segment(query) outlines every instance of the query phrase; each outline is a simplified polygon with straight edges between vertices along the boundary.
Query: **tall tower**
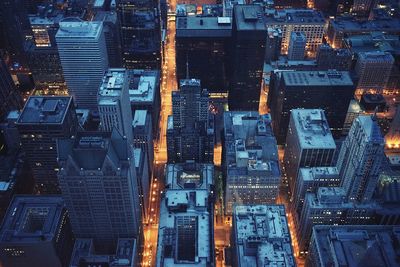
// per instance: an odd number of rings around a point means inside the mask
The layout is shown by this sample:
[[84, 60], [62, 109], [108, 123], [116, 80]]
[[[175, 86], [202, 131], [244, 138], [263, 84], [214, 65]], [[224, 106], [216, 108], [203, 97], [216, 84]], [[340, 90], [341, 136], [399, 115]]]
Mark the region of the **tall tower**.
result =
[[102, 22], [66, 21], [60, 23], [60, 28], [56, 35], [56, 39], [60, 58], [65, 80], [68, 88], [69, 94], [73, 96], [78, 107], [88, 109], [92, 111], [97, 111], [97, 102], [96, 95], [101, 81], [105, 71], [108, 67], [108, 63], [106, 45], [104, 35]]
[[130, 106], [128, 82], [127, 77], [127, 73], [125, 69], [118, 69], [110, 68], [105, 74], [104, 76], [98, 92], [98, 107], [102, 130], [110, 132], [115, 128], [124, 136], [125, 136], [130, 144], [133, 141], [132, 124], [132, 114]]
[[265, 50], [265, 46], [267, 35], [267, 29], [264, 22], [263, 17], [264, 12], [261, 6], [255, 5], [237, 5], [234, 9], [232, 28], [232, 61], [231, 66], [232, 70], [230, 78], [229, 97], [229, 104], [230, 110], [258, 111], [264, 60]]
[[76, 134], [78, 123], [72, 98], [68, 97], [31, 96], [27, 101], [23, 110], [17, 121], [17, 126], [21, 139], [22, 147], [26, 154], [32, 170], [37, 189], [41, 193], [59, 193], [57, 174], [59, 168], [57, 163], [56, 138], [69, 138]]
[[4, 61], [0, 57], [0, 121], [6, 117], [11, 110], [20, 109], [22, 106], [22, 100], [20, 95], [16, 88], [11, 76]]
[[133, 149], [115, 129], [111, 134], [104, 132], [79, 132], [76, 138], [64, 139], [59, 139], [57, 143], [58, 158], [60, 167], [58, 175], [62, 194], [69, 212], [74, 233], [79, 238], [93, 238], [96, 250], [102, 252], [114, 251], [117, 243], [117, 238], [139, 238], [141, 231], [141, 214], [137, 179], [136, 175]]
[[349, 133], [341, 148], [339, 155], [337, 167], [338, 167], [342, 185], [346, 191], [349, 201], [356, 202], [365, 202], [370, 200], [377, 185], [383, 159], [384, 143], [384, 139], [375, 118], [371, 116], [359, 116], [354, 120]]
[[167, 134], [167, 139], [168, 161], [172, 163], [183, 162], [190, 160], [194, 160], [200, 163], [213, 163], [214, 133], [214, 121], [208, 109], [209, 99], [207, 90], [201, 89], [200, 80], [192, 79], [180, 80], [180, 91], [172, 92], [172, 111], [173, 115], [169, 117], [170, 121]]

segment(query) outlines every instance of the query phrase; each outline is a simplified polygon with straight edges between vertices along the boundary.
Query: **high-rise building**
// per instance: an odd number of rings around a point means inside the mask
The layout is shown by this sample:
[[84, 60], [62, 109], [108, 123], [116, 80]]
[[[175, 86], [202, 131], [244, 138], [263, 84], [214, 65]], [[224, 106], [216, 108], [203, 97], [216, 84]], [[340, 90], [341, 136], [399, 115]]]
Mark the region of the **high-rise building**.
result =
[[[330, 226], [326, 225], [314, 226], [311, 241], [310, 248], [306, 262], [306, 267], [320, 267], [337, 265], [342, 266], [367, 266], [371, 265], [382, 266], [398, 266], [399, 262], [395, 253], [398, 242], [400, 242], [399, 233], [399, 228], [394, 226], [362, 225]], [[357, 258], [352, 256], [357, 254]]]
[[179, 266], [214, 266], [215, 259], [214, 246], [214, 206], [213, 183], [214, 169], [212, 164], [197, 164], [192, 162], [184, 164], [168, 164], [166, 170], [166, 191], [164, 196], [161, 200], [156, 263], [156, 267]]
[[336, 148], [336, 145], [330, 132], [328, 123], [323, 110], [313, 109], [293, 109], [291, 112], [290, 120], [284, 155], [284, 165], [293, 199], [293, 192], [296, 186], [300, 168], [311, 167], [321, 167], [332, 166], [333, 159]]
[[105, 73], [98, 91], [98, 108], [100, 120], [100, 128], [104, 131], [112, 132], [114, 128], [118, 130], [121, 135], [125, 136], [130, 144], [133, 140], [132, 125], [132, 114], [130, 106], [129, 93], [129, 84], [128, 75], [125, 69], [121, 68], [110, 68]]
[[177, 78], [178, 80], [190, 78], [186, 75], [201, 80], [202, 86], [207, 89], [210, 93], [226, 94], [228, 90], [229, 58], [229, 48], [231, 44], [232, 27], [231, 18], [223, 17], [208, 17], [186, 16], [177, 17], [176, 28], [176, 56]]
[[307, 251], [309, 247], [313, 226], [318, 225], [331, 225], [358, 224], [363, 225], [372, 223], [374, 211], [374, 204], [356, 204], [346, 201], [346, 191], [341, 187], [320, 187], [316, 193], [307, 193], [305, 199], [303, 209], [299, 220], [296, 226], [298, 245], [300, 253], [303, 253]]
[[112, 68], [118, 68], [122, 67], [122, 53], [120, 33], [120, 26], [116, 11], [97, 11], [94, 17], [93, 21], [99, 21], [103, 23], [103, 29], [107, 51], [109, 67]]
[[300, 212], [302, 211], [306, 193], [316, 193], [319, 187], [338, 187], [340, 184], [339, 173], [337, 167], [312, 167], [310, 168], [300, 168], [299, 170], [295, 188], [294, 187], [293, 195], [292, 210], [296, 212], [296, 216], [300, 216]]
[[267, 29], [264, 22], [263, 17], [264, 12], [262, 7], [258, 5], [235, 5], [232, 21], [232, 50], [230, 67], [231, 69], [229, 89], [229, 109], [234, 111], [237, 110], [250, 110], [257, 111], [259, 107], [259, 103], [263, 70], [265, 50], [265, 44], [267, 36]]
[[194, 160], [200, 163], [212, 163], [214, 158], [213, 156], [214, 142], [214, 118], [209, 109], [209, 98], [207, 89], [201, 89], [200, 80], [192, 79], [180, 80], [180, 90], [172, 92], [172, 116], [169, 116], [169, 120], [167, 132], [167, 146], [168, 162], [175, 163], [184, 162], [188, 160]]
[[104, 252], [115, 251], [118, 238], [132, 238], [141, 239], [141, 212], [139, 196], [139, 184], [135, 169], [135, 162], [133, 148], [128, 144], [127, 139], [121, 136], [115, 129], [111, 134], [104, 132], [80, 132], [76, 137], [68, 139], [59, 139], [57, 143], [58, 158], [60, 169], [58, 176], [63, 197], [69, 212], [74, 233], [79, 238], [93, 238], [97, 252]]
[[239, 205], [234, 208], [233, 216], [232, 239], [232, 266], [236, 267], [245, 266], [283, 266], [292, 267], [296, 266], [291, 240], [288, 223], [286, 216], [284, 205]]
[[349, 201], [356, 202], [368, 202], [372, 197], [377, 185], [382, 163], [384, 147], [385, 142], [375, 118], [370, 116], [361, 116], [355, 119], [349, 133], [341, 147], [337, 164], [340, 174], [342, 185], [346, 191]]
[[136, 148], [140, 148], [145, 154], [147, 158], [151, 174], [153, 172], [154, 152], [153, 137], [151, 117], [147, 110], [135, 110], [132, 124], [133, 132], [133, 146]]
[[160, 20], [157, 2], [152, 0], [147, 1], [127, 0], [116, 0], [117, 11], [120, 24], [122, 44], [123, 60], [124, 67], [130, 69], [159, 69], [161, 60], [160, 51], [161, 34], [160, 29]]
[[76, 21], [64, 21], [59, 23], [60, 27], [56, 35], [56, 39], [60, 58], [65, 80], [68, 88], [69, 94], [74, 97], [75, 102], [79, 108], [89, 109], [93, 112], [97, 112], [97, 93], [104, 74], [108, 67], [107, 50], [104, 35], [102, 22], [86, 22], [76, 19]]
[[268, 28], [267, 30], [268, 34], [266, 41], [265, 61], [268, 62], [274, 61], [278, 60], [278, 59], [280, 55], [282, 42], [282, 33], [281, 29], [277, 28], [276, 29], [272, 28]]
[[268, 9], [265, 14], [265, 22], [268, 27], [281, 29], [283, 34], [282, 39], [282, 48], [281, 52], [285, 55], [288, 51], [292, 31], [293, 32], [303, 32], [306, 38], [306, 51], [315, 52], [323, 40], [325, 24], [325, 20], [323, 14], [319, 11], [311, 9], [284, 9], [280, 10], [276, 9]]
[[14, 83], [6, 65], [4, 61], [0, 57], [0, 121], [6, 118], [9, 112], [13, 110], [19, 110], [22, 106], [22, 99]]
[[374, 51], [372, 52], [362, 52], [358, 53], [358, 57], [357, 62], [355, 67], [355, 71], [358, 77], [358, 80], [356, 94], [362, 94], [368, 92], [378, 93], [382, 93], [386, 86], [388, 82], [394, 62], [394, 58], [391, 54], [387, 52]]
[[329, 70], [331, 71], [285, 71], [273, 73], [271, 80], [270, 90], [268, 95], [273, 123], [273, 127], [278, 143], [283, 144], [285, 140], [289, 123], [290, 115], [290, 111], [297, 108], [314, 109], [323, 109], [324, 111], [333, 135], [338, 138], [341, 134], [349, 105], [354, 96], [354, 86], [351, 78], [349, 72], [337, 71]]
[[158, 126], [161, 103], [160, 92], [160, 72], [157, 70], [140, 70], [136, 69], [134, 70], [128, 70], [129, 82], [129, 95], [131, 104], [132, 114], [137, 110], [146, 110], [151, 117], [153, 132], [158, 132]]
[[290, 36], [289, 46], [288, 51], [288, 59], [291, 60], [304, 60], [306, 48], [307, 40], [305, 35], [303, 32], [293, 31]]
[[37, 189], [42, 193], [59, 193], [57, 174], [59, 168], [57, 161], [56, 138], [69, 138], [75, 135], [78, 127], [78, 123], [72, 97], [31, 96], [27, 101], [23, 110], [18, 119], [17, 124], [18, 131], [20, 135], [22, 147], [25, 152], [33, 173]]
[[233, 13], [234, 6], [239, 4], [244, 6], [245, 2], [244, 0], [224, 0], [223, 2], [222, 0], [223, 10], [223, 17], [232, 17]]
[[278, 159], [277, 143], [272, 131], [271, 124], [271, 119], [269, 115], [260, 115], [256, 112], [246, 112], [224, 112], [223, 160], [223, 172], [226, 180], [225, 199], [225, 210], [226, 214], [232, 214], [234, 203], [247, 204], [274, 204], [278, 196], [279, 187], [281, 180]]
[[38, 266], [49, 267], [68, 267], [74, 245], [74, 234], [72, 230], [67, 209], [61, 196], [43, 196], [21, 195], [15, 197], [9, 207], [0, 230], [0, 262], [3, 266], [18, 267]]

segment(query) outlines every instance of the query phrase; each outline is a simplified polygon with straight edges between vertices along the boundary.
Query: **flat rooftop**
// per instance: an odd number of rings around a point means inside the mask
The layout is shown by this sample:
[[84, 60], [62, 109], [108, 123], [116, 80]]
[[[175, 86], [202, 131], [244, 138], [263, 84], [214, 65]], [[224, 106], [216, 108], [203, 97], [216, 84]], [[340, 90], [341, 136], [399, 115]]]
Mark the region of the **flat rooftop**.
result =
[[133, 127], [144, 127], [146, 125], [147, 111], [148, 110], [135, 110], [134, 115], [134, 116], [132, 124]]
[[214, 262], [212, 249], [213, 235], [213, 218], [208, 208], [208, 204], [209, 190], [167, 190], [165, 197], [162, 200], [160, 207], [159, 233], [157, 251], [157, 266], [208, 266], [207, 263]]
[[67, 96], [63, 97], [59, 96], [30, 96], [25, 105], [17, 122], [17, 124], [62, 124], [67, 111], [72, 103], [72, 97]]
[[330, 131], [328, 123], [323, 110], [319, 109], [292, 109], [291, 112], [291, 120], [293, 120], [296, 128], [299, 143], [301, 148], [306, 149], [336, 149], [336, 145], [334, 141], [333, 137]]
[[263, 7], [259, 5], [237, 5], [234, 9], [234, 13], [233, 17], [236, 21], [237, 31], [244, 31], [248, 30], [255, 31], [266, 31], [267, 28], [264, 22], [263, 13], [264, 15]]
[[159, 82], [159, 75], [158, 71], [134, 70], [128, 70], [129, 90], [129, 95], [131, 104], [144, 102], [151, 103], [155, 100], [157, 87]]
[[398, 256], [398, 244], [400, 241], [400, 228], [395, 226], [373, 225], [361, 226], [363, 225], [329, 226], [318, 225], [313, 227], [313, 238], [316, 244], [317, 251], [315, 256], [318, 258], [322, 266], [331, 266], [335, 265], [342, 266], [363, 266], [367, 267], [372, 266], [399, 266], [400, 262]]
[[214, 37], [230, 37], [232, 29], [231, 17], [206, 17], [188, 16], [186, 17], [177, 17], [176, 24], [176, 38], [185, 37], [205, 37], [209, 38]]
[[299, 175], [302, 179], [304, 181], [317, 181], [320, 179], [327, 179], [332, 178], [337, 179], [339, 176], [339, 172], [337, 168], [338, 167], [314, 167], [310, 168], [300, 168], [299, 170], [300, 174]]
[[267, 25], [286, 24], [300, 24], [305, 25], [310, 24], [314, 24], [325, 25], [325, 19], [322, 12], [316, 10], [310, 9], [282, 9], [284, 10], [267, 9], [265, 12], [265, 21]]
[[214, 166], [211, 164], [200, 164], [192, 162], [186, 162], [188, 163], [168, 164], [166, 167], [166, 186], [170, 189], [184, 189], [188, 188], [195, 189], [205, 189], [209, 190], [211, 186], [214, 182]]
[[100, 35], [102, 31], [102, 22], [90, 21], [61, 21], [59, 24], [60, 27], [56, 35], [56, 38], [90, 38], [97, 39]]
[[334, 19], [331, 19], [329, 23], [336, 31], [339, 31], [349, 33], [356, 32], [354, 33], [361, 32], [369, 32], [373, 31], [388, 32], [400, 33], [400, 19], [395, 18], [389, 19], [381, 19], [362, 21], [357, 20], [354, 18], [338, 18]]
[[45, 241], [49, 242], [55, 238], [65, 210], [64, 202], [61, 196], [46, 196], [20, 195], [13, 198], [5, 216], [0, 231], [0, 242], [5, 243], [23, 244], [41, 242]]
[[286, 71], [282, 72], [282, 76], [286, 85], [289, 86], [353, 86], [353, 82], [348, 71]]
[[[262, 266], [296, 266], [291, 243], [291, 239], [285, 209], [283, 205], [239, 205], [234, 208], [233, 220], [234, 230], [233, 228], [234, 240], [236, 247], [236, 256], [240, 266], [257, 266], [261, 263]], [[253, 252], [250, 252], [249, 246], [252, 247]], [[254, 253], [253, 248], [256, 248]]]
[[99, 105], [108, 105], [113, 104], [119, 100], [122, 96], [124, 88], [126, 80], [126, 70], [121, 68], [115, 69], [110, 69], [106, 71], [101, 83], [98, 93]]

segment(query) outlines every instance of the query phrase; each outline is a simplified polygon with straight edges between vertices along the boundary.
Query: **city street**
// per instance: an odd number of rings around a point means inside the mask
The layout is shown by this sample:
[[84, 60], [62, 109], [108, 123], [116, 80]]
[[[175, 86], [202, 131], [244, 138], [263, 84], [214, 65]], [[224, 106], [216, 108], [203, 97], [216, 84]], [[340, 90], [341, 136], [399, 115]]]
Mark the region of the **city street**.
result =
[[[155, 144], [155, 162], [154, 171], [151, 183], [149, 207], [149, 221], [144, 223], [144, 233], [145, 243], [142, 262], [142, 266], [156, 266], [156, 257], [158, 233], [159, 210], [162, 191], [164, 187], [164, 168], [167, 161], [167, 155], [166, 136], [168, 115], [172, 115], [172, 106], [171, 97], [172, 91], [177, 90], [175, 58], [175, 21], [168, 19], [167, 26], [167, 35], [162, 64], [162, 72], [160, 92], [161, 98], [161, 109], [159, 125], [159, 130], [160, 132], [158, 140], [154, 140]], [[171, 10], [175, 10], [176, 0], [169, 0], [169, 6]]]

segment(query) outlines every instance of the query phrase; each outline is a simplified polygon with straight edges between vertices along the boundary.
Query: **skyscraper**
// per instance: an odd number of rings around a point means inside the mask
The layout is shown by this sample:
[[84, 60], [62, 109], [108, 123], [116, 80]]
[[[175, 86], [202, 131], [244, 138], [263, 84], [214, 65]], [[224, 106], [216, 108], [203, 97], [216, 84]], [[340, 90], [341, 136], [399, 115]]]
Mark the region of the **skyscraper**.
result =
[[227, 93], [228, 89], [229, 57], [229, 48], [231, 44], [231, 39], [232, 29], [231, 18], [213, 17], [182, 16], [177, 18], [176, 27], [176, 57], [177, 79], [186, 79], [188, 70], [190, 77], [194, 77], [201, 80], [202, 86], [207, 89], [210, 93]]
[[125, 135], [129, 143], [132, 143], [133, 139], [132, 126], [132, 114], [130, 106], [128, 76], [126, 70], [122, 68], [121, 69], [111, 68], [105, 73], [98, 92], [98, 107], [100, 119], [100, 128], [104, 131], [111, 132], [115, 127], [124, 137]]
[[27, 101], [23, 110], [17, 121], [17, 126], [21, 139], [22, 147], [26, 154], [31, 166], [37, 189], [42, 193], [59, 193], [57, 174], [59, 168], [57, 161], [56, 138], [69, 138], [75, 135], [77, 130], [78, 124], [72, 97], [31, 96]]
[[60, 22], [60, 28], [56, 35], [56, 39], [60, 58], [65, 80], [68, 88], [69, 94], [73, 96], [75, 102], [79, 108], [89, 109], [93, 112], [97, 112], [97, 92], [105, 71], [108, 67], [107, 50], [104, 35], [102, 22], [86, 22], [76, 19], [76, 21], [66, 21]]
[[17, 90], [10, 74], [6, 65], [4, 61], [0, 57], [0, 121], [7, 117], [8, 113], [13, 110], [19, 110], [22, 106], [22, 99]]
[[341, 147], [338, 160], [337, 166], [339, 170], [341, 180], [349, 201], [356, 202], [366, 202], [370, 200], [377, 186], [383, 158], [384, 146], [385, 142], [375, 118], [375, 117], [361, 115], [354, 120], [349, 133]]
[[263, 17], [264, 12], [262, 7], [258, 5], [235, 5], [232, 21], [232, 46], [231, 63], [230, 65], [231, 69], [229, 91], [229, 106], [230, 110], [242, 110], [257, 111], [259, 107], [259, 103], [265, 51], [265, 44], [267, 36], [267, 29]]
[[188, 80], [180, 80], [180, 90], [172, 92], [172, 111], [173, 115], [168, 118], [171, 123], [169, 123], [167, 133], [167, 144], [168, 162], [173, 163], [184, 162], [188, 160], [194, 160], [200, 163], [213, 163], [214, 135], [214, 119], [209, 110], [209, 102], [208, 91], [201, 88], [200, 81], [195, 79]]
[[117, 11], [121, 29], [123, 60], [124, 67], [130, 69], [159, 69], [161, 60], [160, 51], [160, 39], [161, 35], [160, 28], [160, 21], [157, 2], [152, 0], [147, 1], [127, 0], [117, 0]]
[[302, 32], [297, 32], [293, 31], [290, 36], [289, 46], [288, 51], [288, 59], [291, 60], [304, 60], [306, 47], [307, 42], [305, 34]]
[[324, 111], [333, 135], [338, 138], [341, 135], [350, 101], [353, 99], [355, 89], [351, 78], [349, 72], [339, 71], [291, 71], [275, 72], [271, 79], [270, 91], [268, 95], [273, 123], [273, 127], [275, 135], [279, 144], [283, 144], [285, 140], [289, 123], [290, 115], [290, 111], [297, 108], [314, 109], [323, 109]]
[[223, 161], [223, 173], [226, 181], [225, 198], [225, 213], [230, 215], [233, 211], [233, 207], [235, 203], [246, 204], [274, 204], [278, 196], [278, 190], [281, 180], [278, 159], [278, 154], [276, 140], [273, 134], [271, 126], [271, 119], [269, 115], [261, 115], [256, 112], [224, 112]]
[[288, 180], [292, 195], [295, 189], [300, 168], [309, 167], [319, 167], [332, 166], [333, 157], [336, 149], [336, 145], [330, 132], [328, 124], [323, 110], [313, 109], [293, 109], [291, 112], [289, 127], [286, 142], [284, 157], [284, 165], [288, 179]]
[[97, 252], [115, 251], [118, 238], [135, 238], [140, 239], [141, 231], [141, 211], [140, 207], [138, 183], [136, 175], [133, 149], [126, 140], [115, 129], [111, 134], [103, 132], [80, 132], [75, 138], [65, 139], [59, 139], [57, 143], [58, 158], [60, 169], [58, 175], [62, 194], [69, 212], [74, 233], [79, 238], [93, 238]]
[[9, 207], [0, 230], [0, 263], [4, 266], [27, 267], [31, 266], [54, 267], [68, 267], [74, 244], [75, 239], [71, 227], [69, 216], [63, 200], [61, 196], [42, 196], [21, 195], [14, 197]]

